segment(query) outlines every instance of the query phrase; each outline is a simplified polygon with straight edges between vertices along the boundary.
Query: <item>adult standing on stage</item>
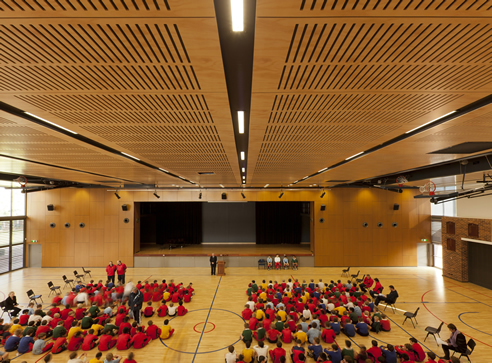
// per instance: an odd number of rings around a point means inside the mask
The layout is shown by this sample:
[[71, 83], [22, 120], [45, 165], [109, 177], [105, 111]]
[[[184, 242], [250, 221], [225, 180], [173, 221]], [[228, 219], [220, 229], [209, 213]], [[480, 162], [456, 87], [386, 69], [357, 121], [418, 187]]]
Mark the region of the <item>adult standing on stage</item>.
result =
[[115, 276], [114, 276], [116, 271], [116, 267], [111, 260], [106, 268], [106, 269], [108, 280], [114, 284], [115, 280]]
[[217, 255], [216, 257], [213, 252], [210, 258], [211, 274], [212, 275], [216, 275]]
[[5, 301], [5, 309], [6, 311], [10, 311], [12, 316], [17, 316], [21, 310], [21, 309], [17, 307], [18, 305], [14, 290], [13, 292], [12, 290]]
[[141, 311], [144, 298], [142, 293], [135, 287], [132, 291], [130, 295], [128, 303], [129, 307], [132, 311], [134, 320], [139, 324], [140, 324], [140, 311]]
[[127, 266], [119, 260], [118, 259], [116, 269], [118, 277], [118, 282], [120, 282], [123, 284], [125, 284], [125, 275], [127, 268]]

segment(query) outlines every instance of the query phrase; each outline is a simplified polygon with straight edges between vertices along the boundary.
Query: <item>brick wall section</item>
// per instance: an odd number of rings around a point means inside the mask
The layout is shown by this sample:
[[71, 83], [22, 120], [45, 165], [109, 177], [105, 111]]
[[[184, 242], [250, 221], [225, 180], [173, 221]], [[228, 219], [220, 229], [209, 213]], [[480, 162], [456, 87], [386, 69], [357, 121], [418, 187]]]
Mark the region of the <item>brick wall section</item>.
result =
[[[463, 282], [468, 282], [468, 242], [461, 239], [462, 238], [469, 238], [486, 241], [491, 241], [491, 226], [492, 220], [486, 219], [463, 218], [449, 217], [442, 217], [442, 233], [443, 255], [443, 276], [448, 277]], [[468, 223], [473, 223], [479, 225], [479, 237], [470, 237], [468, 234]], [[456, 240], [456, 251], [449, 251], [447, 248], [447, 239], [450, 238]], [[447, 234], [446, 226], [446, 222], [455, 222], [455, 234]]]

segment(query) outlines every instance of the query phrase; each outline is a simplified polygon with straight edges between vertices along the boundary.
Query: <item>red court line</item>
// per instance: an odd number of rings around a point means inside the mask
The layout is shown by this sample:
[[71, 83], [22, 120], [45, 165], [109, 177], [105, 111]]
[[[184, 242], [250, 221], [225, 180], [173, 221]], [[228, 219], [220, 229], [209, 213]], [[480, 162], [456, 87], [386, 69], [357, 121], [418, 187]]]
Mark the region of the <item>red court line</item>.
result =
[[47, 353], [37, 360], [34, 362], [36, 363], [40, 361], [49, 354], [52, 352], [50, 351], [47, 352]]
[[[424, 296], [428, 293], [436, 289], [431, 289], [424, 293], [421, 297], [421, 302], [427, 311], [437, 319], [447, 325], [449, 324], [447, 323], [441, 319], [431, 312], [424, 302]], [[479, 340], [478, 339], [466, 334], [462, 332], [465, 336], [469, 337], [487, 346], [492, 347], [492, 345], [490, 345]], [[458, 285], [453, 285], [456, 286], [460, 286]]]
[[[213, 331], [216, 327], [214, 323], [208, 322], [206, 323], [209, 324], [213, 325], [213, 328], [210, 330], [206, 332], [204, 330], [203, 333], [205, 333], [209, 333]], [[206, 322], [199, 322], [201, 323], [197, 323], [193, 328], [194, 331], [198, 333], [202, 333], [203, 332], [200, 332], [196, 330], [196, 326], [200, 325], [198, 324], [203, 324]]]

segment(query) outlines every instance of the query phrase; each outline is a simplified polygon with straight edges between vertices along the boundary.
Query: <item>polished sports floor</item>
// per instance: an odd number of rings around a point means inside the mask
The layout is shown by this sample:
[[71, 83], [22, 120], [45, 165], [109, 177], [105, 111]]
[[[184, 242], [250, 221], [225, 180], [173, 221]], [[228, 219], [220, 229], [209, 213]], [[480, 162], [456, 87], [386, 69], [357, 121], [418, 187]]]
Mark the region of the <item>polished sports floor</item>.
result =
[[[292, 277], [300, 281], [312, 279], [327, 281], [340, 278], [341, 268], [301, 268], [297, 270], [268, 271], [255, 268], [226, 268], [226, 277], [210, 276], [209, 268], [130, 268], [127, 273], [127, 280], [137, 281], [166, 279], [187, 284], [192, 281], [196, 293], [191, 303], [185, 304], [189, 312], [186, 316], [172, 319], [171, 325], [176, 331], [170, 339], [165, 341], [155, 340], [141, 350], [118, 351], [113, 349], [113, 353], [126, 357], [129, 351], [134, 351], [136, 362], [222, 362], [227, 347], [232, 344], [240, 354], [245, 345], [238, 340], [244, 325], [241, 313], [247, 300], [245, 292], [249, 282], [254, 279], [258, 282], [264, 279], [281, 281]], [[369, 347], [371, 339], [376, 339], [382, 344], [405, 344], [411, 336], [416, 337], [426, 349], [442, 356], [442, 351], [431, 336], [424, 342], [425, 334], [424, 329], [428, 326], [438, 327], [441, 321], [455, 324], [469, 339], [473, 338], [477, 344], [470, 358], [473, 363], [492, 363], [492, 291], [469, 283], [462, 283], [442, 277], [441, 270], [426, 267], [410, 268], [370, 268], [362, 267], [361, 274], [370, 273], [373, 278], [378, 277], [384, 286], [394, 284], [400, 296], [396, 305], [398, 309], [395, 314], [389, 308], [385, 311], [392, 321], [392, 332], [383, 332], [366, 337], [355, 336], [353, 346], [357, 351], [357, 345], [364, 344]], [[36, 294], [43, 294], [44, 308], [48, 308], [48, 280], [63, 287], [61, 275], [70, 276], [73, 269], [63, 268], [28, 268], [0, 276], [0, 299], [4, 299], [10, 290], [14, 290], [21, 305], [25, 306], [28, 301], [26, 291], [32, 288]], [[9, 355], [16, 362], [41, 362], [40, 357], [28, 353], [15, 358], [15, 352]], [[417, 317], [418, 325], [414, 328], [409, 320], [402, 326], [404, 311], [414, 312], [420, 307]], [[95, 281], [105, 278], [105, 270], [101, 268], [91, 268], [92, 277]], [[69, 351], [54, 356], [54, 362], [67, 362]], [[444, 340], [450, 335], [444, 324], [441, 336]], [[346, 337], [341, 334], [336, 342], [343, 347]], [[162, 325], [163, 319], [153, 318], [154, 323]], [[93, 358], [97, 351], [89, 351], [88, 357]], [[462, 362], [468, 361], [463, 357]]]

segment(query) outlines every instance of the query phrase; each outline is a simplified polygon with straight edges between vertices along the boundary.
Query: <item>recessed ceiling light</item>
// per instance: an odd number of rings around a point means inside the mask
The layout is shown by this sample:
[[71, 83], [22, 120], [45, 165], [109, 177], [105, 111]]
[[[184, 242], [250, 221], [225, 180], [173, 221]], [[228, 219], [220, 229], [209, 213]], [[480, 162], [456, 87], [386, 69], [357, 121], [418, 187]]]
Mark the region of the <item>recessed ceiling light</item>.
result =
[[246, 152], [242, 151], [240, 153], [241, 160], [245, 160], [245, 153]]
[[364, 153], [365, 152], [360, 152], [347, 158], [344, 160], [349, 160]]
[[78, 134], [78, 133], [61, 126], [57, 124], [47, 120], [35, 115], [28, 112], [23, 112], [26, 114], [33, 117], [38, 119], [42, 121], [52, 125], [56, 127], [64, 130], [73, 134]]
[[242, 170], [243, 174], [245, 171], [245, 167], [243, 167]]
[[232, 17], [233, 31], [243, 31], [244, 29], [243, 7], [243, 0], [231, 0], [231, 13]]
[[140, 161], [140, 159], [124, 152], [121, 152], [121, 154], [122, 154], [129, 157], [134, 159]]
[[452, 111], [448, 113], [435, 119], [417, 127], [413, 129], [406, 132], [406, 134], [410, 133], [427, 125], [434, 122], [439, 120], [456, 112], [457, 111]]
[[244, 134], [244, 111], [238, 111], [238, 129], [240, 134]]
[[263, 187], [265, 188], [269, 186], [269, 184], [267, 184]]

